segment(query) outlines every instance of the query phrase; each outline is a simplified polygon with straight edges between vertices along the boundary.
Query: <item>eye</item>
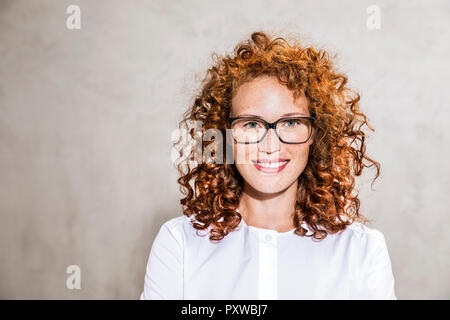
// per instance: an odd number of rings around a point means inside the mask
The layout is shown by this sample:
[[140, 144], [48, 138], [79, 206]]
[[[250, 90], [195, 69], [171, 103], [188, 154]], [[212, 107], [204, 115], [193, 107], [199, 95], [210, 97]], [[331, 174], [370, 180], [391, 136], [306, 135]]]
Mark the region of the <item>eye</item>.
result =
[[301, 124], [299, 120], [291, 119], [293, 120], [288, 120], [284, 123], [287, 124], [288, 127], [293, 127], [297, 125], [300, 125]]
[[[254, 121], [251, 121], [246, 123], [245, 122], [244, 127], [251, 128], [257, 128], [258, 125], [261, 125], [259, 123]], [[253, 125], [255, 126], [252, 126]]]

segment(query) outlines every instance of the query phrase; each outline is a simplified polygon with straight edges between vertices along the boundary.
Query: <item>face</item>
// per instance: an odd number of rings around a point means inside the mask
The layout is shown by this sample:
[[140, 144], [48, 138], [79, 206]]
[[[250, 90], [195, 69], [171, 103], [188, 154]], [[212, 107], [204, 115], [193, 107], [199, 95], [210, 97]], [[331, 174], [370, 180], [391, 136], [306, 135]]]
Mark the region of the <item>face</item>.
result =
[[[274, 130], [270, 129], [262, 141], [252, 144], [240, 144], [233, 141], [233, 149], [236, 168], [244, 179], [246, 184], [250, 185], [255, 190], [262, 193], [277, 193], [285, 190], [290, 187], [297, 187], [297, 180], [307, 164], [310, 146], [313, 141], [313, 136], [306, 142], [302, 144], [286, 144], [279, 140]], [[294, 101], [293, 93], [285, 86], [279, 83], [277, 78], [264, 75], [245, 83], [238, 87], [232, 100], [230, 117], [247, 116], [258, 116], [269, 122], [273, 122], [283, 117], [311, 116], [308, 108], [309, 102], [304, 94]], [[266, 169], [260, 165], [263, 160], [277, 162], [287, 160], [287, 164], [279, 167]]]

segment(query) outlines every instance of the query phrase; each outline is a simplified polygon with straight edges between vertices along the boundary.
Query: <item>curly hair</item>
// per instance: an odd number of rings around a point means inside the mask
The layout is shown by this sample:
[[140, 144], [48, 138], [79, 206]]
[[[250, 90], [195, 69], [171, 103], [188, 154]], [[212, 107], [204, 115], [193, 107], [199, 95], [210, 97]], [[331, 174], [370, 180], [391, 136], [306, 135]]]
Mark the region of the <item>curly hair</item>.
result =
[[[264, 32], [253, 32], [249, 40], [243, 41], [236, 46], [232, 55], [223, 56], [213, 53], [213, 64], [207, 71], [201, 83], [201, 92], [195, 96], [193, 104], [183, 115], [178, 128], [193, 120], [200, 121], [202, 125], [201, 134], [211, 128], [217, 128], [225, 135], [233, 95], [240, 85], [261, 75], [274, 76], [293, 93], [294, 99], [303, 92], [309, 100], [309, 110], [314, 117], [315, 137], [310, 149], [308, 163], [298, 179], [297, 197], [293, 217], [295, 233], [300, 236], [311, 236], [319, 240], [344, 229], [355, 221], [365, 223], [373, 221], [364, 217], [359, 211], [360, 206], [359, 191], [355, 191], [355, 177], [361, 175], [364, 167], [376, 167], [376, 175], [371, 185], [380, 174], [380, 164], [366, 155], [365, 134], [360, 128], [364, 125], [374, 131], [367, 121], [367, 117], [359, 108], [360, 95], [347, 86], [348, 77], [343, 73], [336, 71], [329, 53], [324, 50], [303, 46], [296, 39], [291, 44], [282, 37], [271, 38]], [[193, 167], [184, 161], [176, 165], [180, 176], [177, 181], [184, 196], [180, 201], [184, 215], [191, 217], [192, 226], [198, 231], [208, 229], [211, 240], [221, 240], [241, 223], [242, 216], [236, 211], [243, 188], [243, 179], [233, 163], [208, 163], [204, 161]], [[301, 226], [304, 221], [313, 234], [306, 235], [307, 230]], [[178, 149], [179, 156], [185, 156], [186, 147]], [[188, 156], [192, 158], [195, 149], [189, 149]], [[193, 138], [195, 133], [193, 128], [187, 134]], [[173, 146], [181, 144], [179, 139]], [[200, 149], [208, 147], [207, 142]]]

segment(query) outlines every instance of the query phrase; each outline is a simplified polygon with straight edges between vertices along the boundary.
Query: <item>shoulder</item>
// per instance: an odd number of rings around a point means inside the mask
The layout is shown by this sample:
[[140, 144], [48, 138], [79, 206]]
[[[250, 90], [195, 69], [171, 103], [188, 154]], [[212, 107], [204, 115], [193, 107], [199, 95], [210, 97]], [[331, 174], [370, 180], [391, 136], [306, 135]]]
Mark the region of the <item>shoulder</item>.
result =
[[384, 241], [384, 236], [382, 232], [377, 229], [369, 227], [359, 222], [354, 221], [351, 225], [350, 224], [347, 228], [353, 237], [359, 239], [363, 240], [380, 241]]
[[394, 287], [394, 277], [390, 257], [385, 238], [382, 232], [374, 228], [370, 228], [363, 224], [354, 222], [348, 229], [350, 232], [355, 244], [351, 246], [357, 250], [352, 256], [355, 263], [353, 271], [356, 276], [359, 280], [355, 285], [355, 290], [354, 294], [357, 299], [396, 299]]
[[170, 219], [163, 223], [159, 231], [159, 236], [166, 238], [173, 238], [181, 245], [183, 244], [186, 232], [191, 226], [191, 219], [185, 215], [181, 215]]
[[167, 228], [172, 231], [173, 230], [181, 229], [187, 225], [188, 225], [192, 222], [190, 222], [191, 219], [185, 215], [181, 215], [170, 219], [165, 222], [163, 222], [165, 223], [161, 226]]
[[379, 229], [373, 228], [367, 226], [359, 222], [354, 222], [343, 232], [347, 232], [349, 238], [352, 243], [353, 247], [357, 247], [362, 252], [365, 257], [376, 255], [379, 255], [380, 251], [386, 251], [387, 247], [384, 235]]

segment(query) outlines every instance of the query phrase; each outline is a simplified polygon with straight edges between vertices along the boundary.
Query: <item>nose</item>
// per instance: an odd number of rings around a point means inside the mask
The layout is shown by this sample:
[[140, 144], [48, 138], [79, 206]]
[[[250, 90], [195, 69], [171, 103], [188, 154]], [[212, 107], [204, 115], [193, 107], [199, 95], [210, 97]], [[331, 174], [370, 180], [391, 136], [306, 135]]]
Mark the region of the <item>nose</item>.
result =
[[259, 150], [268, 154], [275, 153], [273, 152], [279, 151], [280, 145], [280, 141], [274, 129], [270, 128], [272, 129], [269, 129], [266, 135], [263, 140], [259, 142]]

